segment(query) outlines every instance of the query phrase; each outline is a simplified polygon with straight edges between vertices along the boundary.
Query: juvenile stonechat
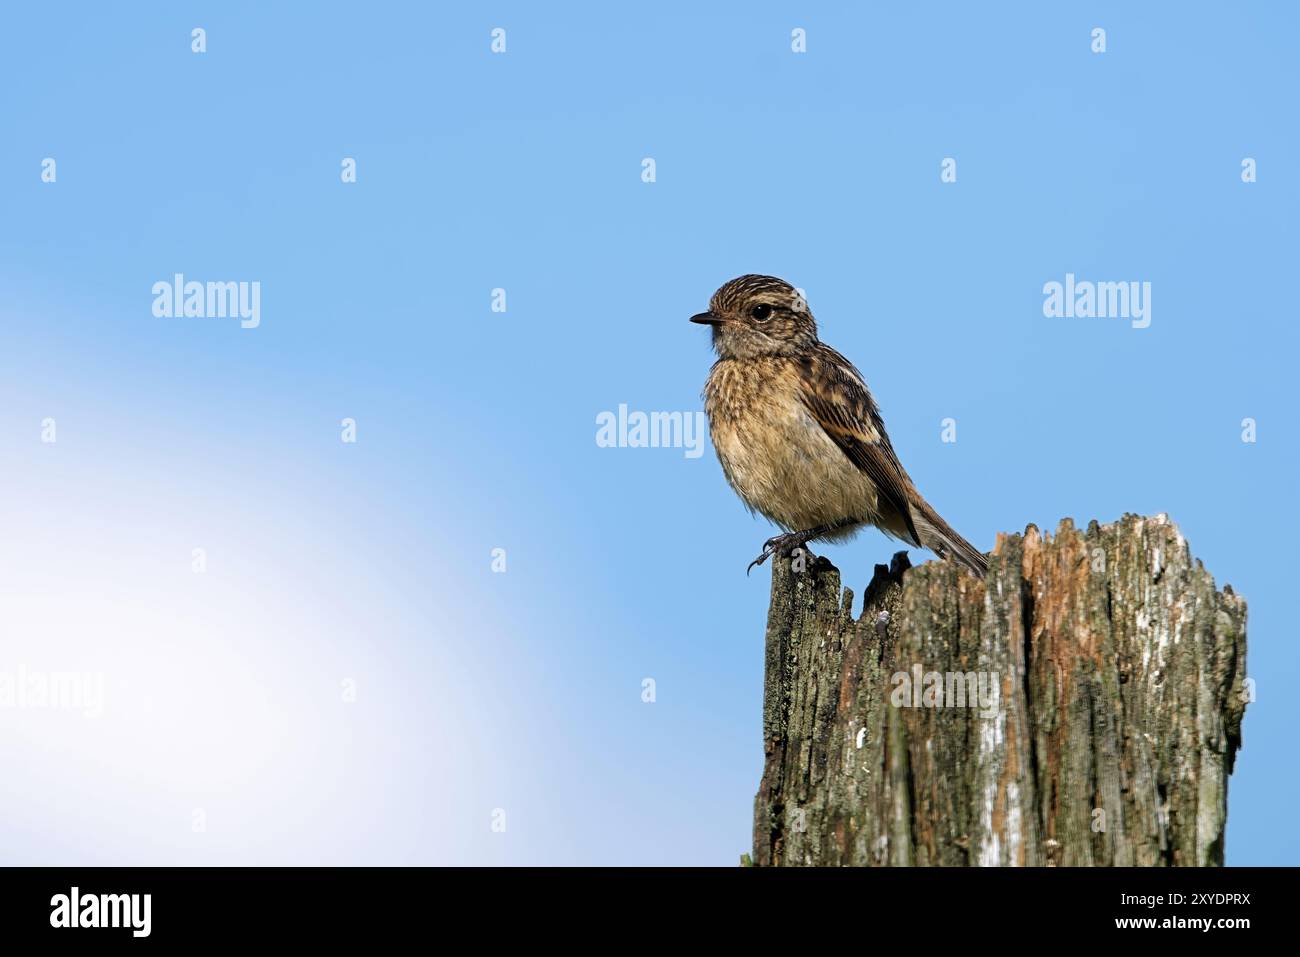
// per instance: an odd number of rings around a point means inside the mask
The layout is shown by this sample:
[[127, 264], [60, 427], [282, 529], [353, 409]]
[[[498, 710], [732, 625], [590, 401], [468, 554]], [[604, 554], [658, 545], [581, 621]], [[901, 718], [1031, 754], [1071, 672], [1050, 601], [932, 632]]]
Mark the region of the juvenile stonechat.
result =
[[750, 568], [775, 554], [786, 554], [812, 540], [842, 541], [869, 524], [913, 546], [926, 547], [944, 559], [957, 562], [982, 577], [987, 569], [986, 557], [947, 524], [921, 496], [896, 456], [878, 409], [861, 374], [843, 355], [819, 341], [814, 317], [798, 291], [780, 278], [747, 274], [727, 282], [712, 296], [708, 311], [691, 317], [691, 321], [712, 326], [713, 346], [719, 357], [709, 373], [703, 395], [713, 443], [727, 480], [750, 510], [759, 512], [786, 531], [768, 540]]

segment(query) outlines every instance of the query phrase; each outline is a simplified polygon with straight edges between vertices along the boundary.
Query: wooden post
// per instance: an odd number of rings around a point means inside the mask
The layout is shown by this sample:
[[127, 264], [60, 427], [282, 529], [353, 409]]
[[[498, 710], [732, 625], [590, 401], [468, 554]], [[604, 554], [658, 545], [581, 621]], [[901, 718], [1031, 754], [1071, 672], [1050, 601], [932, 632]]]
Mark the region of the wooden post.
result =
[[840, 574], [824, 557], [774, 561], [766, 641], [764, 712], [765, 766], [755, 803], [753, 863], [764, 865], [1222, 865], [1228, 779], [1238, 747], [1248, 691], [1245, 675], [1245, 602], [1226, 585], [1221, 592], [1168, 518], [1131, 516], [1080, 532], [1066, 519], [1053, 537], [1035, 529], [999, 538], [985, 582], [938, 561], [912, 569], [900, 552], [890, 568], [878, 566], [856, 619], [851, 590], [841, 593]]

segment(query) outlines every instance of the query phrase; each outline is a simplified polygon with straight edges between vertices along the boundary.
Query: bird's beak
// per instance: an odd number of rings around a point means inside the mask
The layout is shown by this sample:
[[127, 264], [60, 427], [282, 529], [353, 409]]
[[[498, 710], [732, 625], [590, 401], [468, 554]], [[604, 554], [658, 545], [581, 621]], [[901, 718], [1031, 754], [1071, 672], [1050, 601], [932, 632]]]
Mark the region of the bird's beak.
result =
[[705, 312], [692, 316], [690, 319], [691, 322], [700, 324], [717, 325], [721, 324], [722, 319], [711, 312]]

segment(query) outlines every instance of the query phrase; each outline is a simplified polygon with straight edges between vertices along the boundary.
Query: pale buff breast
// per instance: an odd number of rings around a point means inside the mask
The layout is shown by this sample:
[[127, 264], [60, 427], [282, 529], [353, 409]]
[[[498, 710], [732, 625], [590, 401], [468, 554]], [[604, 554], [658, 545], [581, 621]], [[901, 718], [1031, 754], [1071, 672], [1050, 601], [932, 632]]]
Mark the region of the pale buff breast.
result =
[[711, 438], [728, 481], [747, 505], [788, 530], [803, 530], [848, 519], [878, 523], [875, 486], [846, 456], [804, 407], [791, 366], [775, 359], [745, 362], [724, 361], [716, 364], [705, 387], [705, 408], [710, 420]]

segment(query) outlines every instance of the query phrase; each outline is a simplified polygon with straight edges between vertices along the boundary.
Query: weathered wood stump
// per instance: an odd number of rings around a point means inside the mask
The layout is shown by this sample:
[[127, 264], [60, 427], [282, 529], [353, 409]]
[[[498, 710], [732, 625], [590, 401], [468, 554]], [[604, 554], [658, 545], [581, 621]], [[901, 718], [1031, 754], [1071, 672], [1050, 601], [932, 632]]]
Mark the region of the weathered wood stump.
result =
[[1030, 525], [1024, 534], [999, 537], [985, 582], [938, 561], [912, 569], [901, 552], [890, 569], [878, 566], [857, 619], [838, 572], [824, 557], [775, 561], [767, 630], [764, 708], [765, 767], [755, 802], [754, 864], [769, 865], [1222, 865], [1228, 779], [1237, 750], [1249, 687], [1245, 679], [1246, 603], [1227, 586], [1221, 591], [1164, 515], [1078, 529], [1065, 519], [1053, 538]]

